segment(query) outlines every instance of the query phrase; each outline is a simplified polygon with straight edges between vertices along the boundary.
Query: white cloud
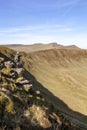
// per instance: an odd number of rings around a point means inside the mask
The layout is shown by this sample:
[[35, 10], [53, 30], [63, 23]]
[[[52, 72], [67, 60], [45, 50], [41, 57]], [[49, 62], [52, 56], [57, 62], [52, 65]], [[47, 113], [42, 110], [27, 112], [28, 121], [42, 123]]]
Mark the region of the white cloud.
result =
[[51, 25], [43, 25], [29, 26], [17, 27], [2, 29], [0, 30], [0, 34], [23, 34], [32, 33], [32, 31], [34, 32], [38, 31], [36, 32], [61, 32], [65, 31], [63, 32], [68, 31], [72, 31], [72, 28], [68, 27], [64, 26], [66, 25], [53, 24]]
[[57, 42], [64, 45], [77, 44], [79, 46], [84, 47], [82, 48], [87, 48], [86, 46], [87, 40], [85, 31], [84, 34], [80, 32], [81, 33], [77, 32], [76, 33], [76, 29], [66, 26], [66, 25], [53, 24], [51, 25], [41, 25], [33, 26], [17, 27], [9, 28], [0, 30], [0, 44], [27, 44], [40, 43]]

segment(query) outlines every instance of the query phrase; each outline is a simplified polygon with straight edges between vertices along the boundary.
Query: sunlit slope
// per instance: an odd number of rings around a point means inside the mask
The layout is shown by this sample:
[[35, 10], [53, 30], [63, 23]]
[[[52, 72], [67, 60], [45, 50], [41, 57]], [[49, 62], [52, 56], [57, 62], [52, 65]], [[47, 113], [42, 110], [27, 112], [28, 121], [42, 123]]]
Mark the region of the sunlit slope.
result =
[[[34, 53], [29, 54], [29, 58], [28, 60], [33, 64], [26, 67], [28, 69], [29, 67], [29, 70], [43, 86], [53, 93], [54, 95], [58, 97], [66, 103], [72, 110], [77, 111], [86, 115], [87, 115], [87, 51], [85, 50], [63, 50], [65, 49], [59, 50], [55, 49], [53, 50], [45, 51], [41, 51]], [[55, 104], [56, 105], [55, 101], [53, 101]], [[57, 106], [60, 107], [62, 106]], [[64, 109], [63, 107], [62, 109]], [[52, 99], [51, 100], [52, 102]]]

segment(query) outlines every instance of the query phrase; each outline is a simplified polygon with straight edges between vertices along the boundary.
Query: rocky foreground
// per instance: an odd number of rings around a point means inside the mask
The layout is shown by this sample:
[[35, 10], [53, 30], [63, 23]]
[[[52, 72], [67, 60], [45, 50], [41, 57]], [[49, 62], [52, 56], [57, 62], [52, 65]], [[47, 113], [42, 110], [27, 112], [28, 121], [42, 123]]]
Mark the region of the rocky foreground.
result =
[[53, 105], [51, 104], [42, 96], [41, 91], [37, 90], [34, 90], [34, 88], [31, 79], [29, 80], [25, 78], [25, 70], [22, 65], [18, 65], [20, 66], [17, 68], [16, 67], [14, 61], [5, 59], [4, 55], [2, 56], [1, 52], [0, 55], [0, 130], [79, 130], [81, 129], [77, 127], [65, 117], [62, 113], [55, 109]]

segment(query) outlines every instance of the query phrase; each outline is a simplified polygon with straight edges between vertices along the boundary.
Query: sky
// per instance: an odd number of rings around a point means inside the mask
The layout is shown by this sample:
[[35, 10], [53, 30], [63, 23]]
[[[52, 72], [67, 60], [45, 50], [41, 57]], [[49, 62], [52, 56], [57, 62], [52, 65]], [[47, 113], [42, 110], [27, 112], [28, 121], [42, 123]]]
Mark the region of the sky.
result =
[[59, 44], [66, 45], [70, 45], [74, 44], [82, 48], [86, 48], [87, 50], [87, 0], [0, 0], [0, 45], [3, 44], [26, 44], [41, 43], [45, 43], [56, 42]]

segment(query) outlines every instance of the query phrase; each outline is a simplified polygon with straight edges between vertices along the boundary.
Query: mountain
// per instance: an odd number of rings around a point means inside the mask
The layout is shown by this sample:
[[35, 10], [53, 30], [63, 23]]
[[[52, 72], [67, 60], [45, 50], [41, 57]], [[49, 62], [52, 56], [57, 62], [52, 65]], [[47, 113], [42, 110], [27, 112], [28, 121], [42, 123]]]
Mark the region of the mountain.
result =
[[[24, 63], [24, 64], [26, 68], [36, 79], [46, 90], [40, 88], [45, 94], [45, 97], [60, 110], [76, 119], [80, 120], [80, 123], [87, 124], [87, 109], [86, 111], [87, 105], [86, 103], [87, 99], [87, 95], [86, 97], [87, 91], [87, 77], [86, 79], [87, 71], [87, 50], [75, 49], [49, 49], [51, 50], [47, 50], [29, 53], [30, 54], [26, 55], [26, 60]], [[67, 109], [67, 107], [60, 103], [54, 98], [49, 95], [48, 96], [48, 91], [49, 91], [54, 95], [60, 99], [71, 108], [72, 111], [73, 109], [73, 112], [69, 111], [69, 109]], [[80, 115], [81, 112], [84, 116]], [[79, 113], [78, 114], [76, 113], [75, 112], [75, 111]], [[24, 59], [23, 60], [24, 62]], [[82, 127], [82, 124], [81, 125]]]
[[[87, 71], [87, 50], [77, 49], [64, 49], [66, 48], [61, 49], [53, 48], [55, 49], [42, 50], [34, 52], [27, 53], [23, 52], [21, 52], [21, 62], [24, 69], [24, 74], [22, 78], [16, 77], [16, 79], [12, 77], [9, 77], [10, 72], [12, 72], [17, 71], [15, 67], [11, 69], [11, 70], [5, 67], [4, 66], [2, 70], [1, 71], [3, 75], [3, 81], [2, 83], [0, 82], [1, 89], [0, 92], [1, 95], [0, 100], [1, 101], [6, 101], [7, 99], [7, 104], [4, 102], [5, 107], [3, 106], [3, 102], [0, 106], [0, 108], [5, 115], [0, 117], [3, 117], [0, 121], [2, 124], [4, 118], [6, 124], [4, 125], [12, 124], [12, 126], [16, 125], [20, 126], [21, 130], [26, 129], [26, 130], [30, 129], [28, 128], [42, 130], [57, 130], [55, 129], [64, 130], [86, 130], [87, 128], [87, 110], [86, 112], [87, 104], [86, 105], [87, 97], [87, 77], [86, 79]], [[13, 56], [16, 52], [14, 50], [4, 47], [0, 47], [0, 57], [4, 58], [6, 62], [7, 61], [9, 60], [13, 62]], [[29, 93], [27, 93], [25, 88], [17, 86], [19, 85], [16, 83], [22, 79], [23, 81], [23, 78], [29, 80], [31, 80], [31, 82], [33, 86], [33, 92], [29, 97]], [[59, 129], [58, 123], [63, 125]], [[12, 122], [10, 123], [8, 122], [8, 118]], [[38, 98], [37, 94], [40, 94], [40, 97]], [[30, 127], [26, 125], [29, 123]], [[45, 118], [44, 122], [42, 122], [44, 118]], [[3, 99], [5, 98], [6, 100]], [[39, 109], [39, 114], [38, 112]], [[56, 123], [51, 123], [54, 122]], [[35, 128], [30, 128], [33, 127]]]
[[65, 48], [70, 49], [81, 49], [75, 45], [68, 45], [70, 46], [65, 46]]
[[14, 45], [16, 44], [12, 45], [5, 45], [5, 46], [15, 50], [18, 51], [24, 52], [22, 51], [26, 52], [29, 52], [43, 50], [47, 50], [56, 48], [59, 49], [67, 48], [76, 49], [74, 48], [78, 49], [76, 48], [80, 49], [76, 46], [73, 46], [75, 45], [68, 47], [70, 46], [65, 46], [58, 44], [54, 42], [52, 43], [45, 44], [41, 43], [37, 43], [30, 45], [18, 45], [20, 44], [16, 45], [18, 44]]
[[29, 52], [41, 50], [46, 50], [54, 48], [59, 48], [63, 47], [63, 46], [56, 43], [50, 43], [46, 44], [40, 43], [34, 43], [36, 44], [28, 45], [18, 45], [20, 44], [16, 45], [18, 44], [14, 45], [16, 44], [12, 45], [5, 45], [5, 46], [15, 50], [18, 51], [24, 52], [22, 51]]

